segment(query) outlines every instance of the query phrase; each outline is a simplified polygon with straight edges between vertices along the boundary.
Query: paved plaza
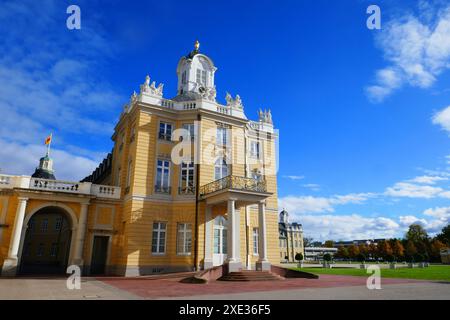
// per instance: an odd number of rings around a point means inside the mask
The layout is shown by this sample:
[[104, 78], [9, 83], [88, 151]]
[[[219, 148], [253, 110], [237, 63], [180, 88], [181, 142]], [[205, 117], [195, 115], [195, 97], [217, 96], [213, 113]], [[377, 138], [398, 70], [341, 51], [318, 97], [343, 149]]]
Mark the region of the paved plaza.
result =
[[0, 299], [81, 299], [85, 300], [118, 299], [192, 299], [196, 300], [227, 299], [263, 300], [290, 299], [363, 299], [450, 299], [450, 282], [397, 279], [381, 279], [381, 290], [367, 290], [365, 277], [326, 275], [321, 275], [319, 279], [289, 279], [277, 281], [242, 282], [233, 282], [213, 281], [207, 284], [187, 284], [179, 282], [180, 278], [163, 276], [130, 279], [126, 278], [83, 278], [80, 290], [69, 290], [66, 286], [66, 278], [24, 278], [0, 279]]

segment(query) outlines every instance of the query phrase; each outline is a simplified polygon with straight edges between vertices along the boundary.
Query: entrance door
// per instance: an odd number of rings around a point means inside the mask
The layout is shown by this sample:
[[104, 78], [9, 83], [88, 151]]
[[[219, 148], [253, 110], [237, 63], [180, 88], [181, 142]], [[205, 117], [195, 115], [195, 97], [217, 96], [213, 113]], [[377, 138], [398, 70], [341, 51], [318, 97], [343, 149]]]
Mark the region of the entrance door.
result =
[[109, 238], [108, 236], [94, 236], [93, 246], [92, 251], [92, 257], [91, 261], [90, 274], [94, 275], [99, 274], [104, 274], [105, 272]]
[[216, 266], [222, 265], [225, 261], [227, 257], [227, 234], [226, 219], [222, 216], [217, 216], [214, 221], [214, 246], [213, 261], [213, 265]]

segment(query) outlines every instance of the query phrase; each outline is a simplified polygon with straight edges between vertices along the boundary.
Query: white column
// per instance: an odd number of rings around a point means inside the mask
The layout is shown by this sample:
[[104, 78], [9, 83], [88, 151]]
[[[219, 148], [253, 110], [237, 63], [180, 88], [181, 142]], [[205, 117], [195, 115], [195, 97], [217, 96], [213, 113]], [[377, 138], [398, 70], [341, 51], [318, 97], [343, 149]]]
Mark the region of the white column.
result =
[[211, 217], [212, 206], [208, 205], [207, 205], [205, 209], [205, 246], [204, 265], [204, 269], [212, 268], [213, 266], [213, 260], [211, 242], [212, 244], [212, 235], [213, 221]]
[[83, 251], [85, 239], [87, 221], [88, 207], [88, 203], [82, 203], [81, 206], [80, 216], [79, 218], [76, 236], [76, 241], [74, 251], [75, 251], [73, 257], [72, 263], [81, 267], [84, 263], [83, 258]]
[[240, 215], [239, 211], [235, 209], [235, 199], [229, 199], [227, 205], [228, 203], [228, 260], [228, 272], [235, 272], [241, 270], [240, 249]]
[[259, 233], [258, 238], [259, 238], [258, 249], [259, 259], [256, 265], [257, 270], [263, 270], [270, 271], [270, 264], [267, 258], [267, 246], [266, 231], [265, 208], [265, 201], [260, 201], [258, 204], [258, 223], [259, 227], [258, 229]]
[[18, 199], [19, 201], [16, 213], [13, 231], [12, 232], [10, 245], [7, 259], [5, 259], [2, 269], [2, 276], [12, 276], [16, 275], [17, 271], [18, 263], [18, 253], [21, 239], [26, 208], [28, 198], [20, 197]]

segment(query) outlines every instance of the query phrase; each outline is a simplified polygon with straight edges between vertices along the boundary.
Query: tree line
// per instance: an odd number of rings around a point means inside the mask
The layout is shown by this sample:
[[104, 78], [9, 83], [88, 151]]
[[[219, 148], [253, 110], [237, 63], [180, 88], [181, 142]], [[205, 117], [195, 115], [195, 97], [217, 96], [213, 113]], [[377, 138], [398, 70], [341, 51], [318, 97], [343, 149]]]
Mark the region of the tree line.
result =
[[[357, 245], [353, 244], [347, 247], [343, 246], [339, 246], [337, 252], [334, 257], [339, 259], [364, 261], [379, 260], [391, 262], [395, 261], [418, 262], [440, 262], [440, 250], [446, 247], [450, 247], [450, 225], [445, 226], [440, 233], [434, 237], [430, 237], [422, 226], [418, 224], [411, 224], [403, 239], [388, 239], [380, 241], [376, 244], [373, 243]], [[324, 243], [324, 247], [334, 247], [333, 241], [329, 240]]]

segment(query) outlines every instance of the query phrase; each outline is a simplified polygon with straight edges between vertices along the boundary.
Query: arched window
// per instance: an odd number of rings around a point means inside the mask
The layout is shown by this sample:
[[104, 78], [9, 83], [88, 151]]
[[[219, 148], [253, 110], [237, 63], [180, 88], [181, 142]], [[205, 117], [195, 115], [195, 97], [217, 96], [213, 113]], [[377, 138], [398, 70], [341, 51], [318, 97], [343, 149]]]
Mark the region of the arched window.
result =
[[229, 175], [228, 172], [228, 166], [225, 158], [220, 157], [222, 158], [218, 158], [215, 163], [215, 180], [218, 180], [223, 178]]

